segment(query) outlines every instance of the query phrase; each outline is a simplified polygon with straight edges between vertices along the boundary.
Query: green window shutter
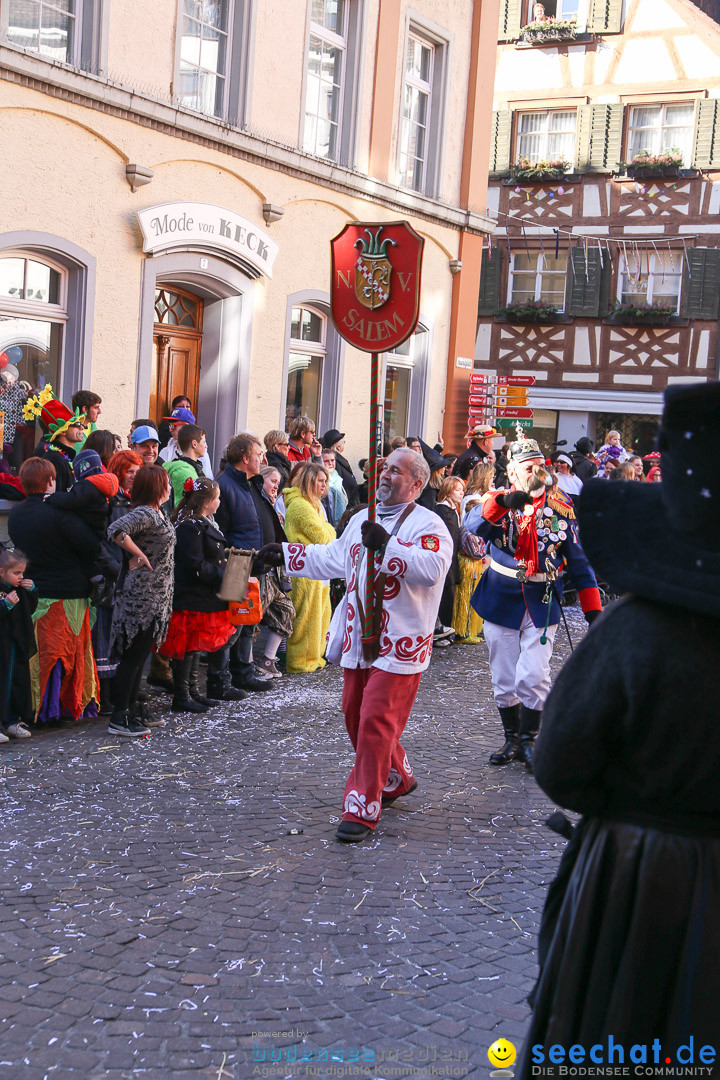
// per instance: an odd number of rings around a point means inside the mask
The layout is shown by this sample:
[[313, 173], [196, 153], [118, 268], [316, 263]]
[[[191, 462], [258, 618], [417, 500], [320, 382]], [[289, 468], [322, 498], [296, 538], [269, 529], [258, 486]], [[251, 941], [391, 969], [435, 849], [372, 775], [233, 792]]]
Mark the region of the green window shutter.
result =
[[720, 168], [720, 99], [704, 99], [699, 101], [695, 137], [695, 148], [693, 165], [697, 168]]
[[492, 117], [491, 138], [489, 168], [490, 175], [501, 175], [507, 173], [510, 167], [511, 114], [508, 110], [493, 111]]
[[590, 7], [587, 28], [589, 32], [598, 33], [620, 33], [622, 25], [622, 0], [590, 0]]
[[566, 304], [566, 313], [571, 316], [588, 317], [598, 317], [607, 313], [609, 296], [610, 260], [606, 251], [602, 251], [597, 247], [585, 249], [584, 245], [576, 245], [570, 248], [568, 267], [568, 278]]
[[577, 169], [582, 172], [610, 172], [615, 170], [622, 156], [623, 104], [593, 104], [579, 107], [579, 114], [577, 148]]
[[486, 246], [482, 253], [481, 273], [478, 304], [478, 316], [493, 316], [498, 314], [501, 306], [500, 298], [502, 275], [502, 253], [498, 247], [494, 247], [491, 252]]
[[516, 40], [519, 36], [521, 24], [521, 13], [522, 9], [521, 0], [501, 0], [500, 4], [500, 8], [498, 32], [498, 41], [505, 41]]
[[720, 249], [702, 248], [688, 248], [683, 283], [683, 296], [682, 313], [689, 318], [713, 320], [718, 318], [718, 300], [720, 293]]

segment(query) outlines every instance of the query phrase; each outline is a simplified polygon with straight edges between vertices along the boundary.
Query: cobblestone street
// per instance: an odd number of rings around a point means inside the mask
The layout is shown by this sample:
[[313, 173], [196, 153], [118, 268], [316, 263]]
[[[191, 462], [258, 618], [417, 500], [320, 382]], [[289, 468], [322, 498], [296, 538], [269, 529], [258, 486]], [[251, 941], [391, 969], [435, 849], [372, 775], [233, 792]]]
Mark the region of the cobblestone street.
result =
[[[257, 1076], [488, 1076], [487, 1046], [500, 1036], [522, 1044], [528, 1011], [525, 999], [535, 977], [536, 932], [545, 891], [565, 842], [543, 825], [552, 806], [520, 766], [492, 769], [486, 758], [502, 741], [490, 689], [485, 645], [436, 650], [403, 741], [420, 784], [416, 792], [386, 811], [371, 841], [345, 846], [334, 840], [341, 795], [352, 757], [339, 710], [340, 672], [283, 678], [274, 691], [196, 719], [167, 713], [168, 726], [129, 746], [108, 735], [102, 722], [42, 735], [1, 748], [3, 778], [2, 885], [3, 891], [0, 1077], [4, 1080], [184, 1080], [244, 1080]], [[568, 651], [563, 627], [557, 634], [555, 668]], [[570, 615], [572, 635], [579, 637], [585, 622], [575, 608]]]

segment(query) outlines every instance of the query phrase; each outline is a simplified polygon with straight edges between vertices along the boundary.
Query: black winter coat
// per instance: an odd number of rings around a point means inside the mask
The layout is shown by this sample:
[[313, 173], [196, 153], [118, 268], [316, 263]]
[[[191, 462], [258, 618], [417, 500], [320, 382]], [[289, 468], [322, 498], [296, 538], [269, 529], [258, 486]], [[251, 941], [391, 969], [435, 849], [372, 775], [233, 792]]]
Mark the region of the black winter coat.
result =
[[436, 504], [433, 509], [441, 518], [447, 527], [453, 542], [453, 558], [445, 580], [452, 586], [457, 585], [460, 579], [458, 556], [460, 549], [460, 519], [456, 511], [449, 506]]
[[223, 534], [209, 518], [187, 518], [176, 526], [173, 610], [185, 611], [216, 612], [229, 608], [227, 601], [219, 600], [216, 595], [221, 586], [226, 563], [226, 551], [229, 546]]
[[61, 510], [46, 503], [42, 494], [30, 495], [10, 511], [8, 522], [8, 531], [13, 543], [27, 555], [29, 560], [27, 574], [35, 583], [39, 597], [54, 599], [84, 598], [90, 596], [90, 577], [101, 546], [99, 540], [74, 512]]
[[346, 493], [348, 498], [348, 509], [360, 504], [360, 500], [359, 486], [349, 462], [344, 456], [335, 451], [335, 463], [336, 469], [340, 476]]
[[67, 447], [55, 448], [54, 444], [42, 440], [32, 455], [48, 461], [54, 465], [56, 472], [56, 492], [68, 491], [75, 481], [72, 465], [72, 461], [75, 455], [75, 451]]
[[[20, 587], [14, 590], [18, 596], [18, 602], [9, 609], [3, 598], [12, 590], [6, 582], [0, 582], [0, 673], [0, 727], [5, 727], [20, 720], [28, 722], [33, 720], [33, 706], [28, 661], [37, 652], [32, 617], [38, 603], [37, 590], [30, 590]], [[11, 683], [4, 681], [9, 679], [12, 671]]]
[[[717, 1018], [720, 1001], [720, 920], [720, 729], [717, 715], [715, 674], [720, 653], [720, 619], [631, 597], [608, 610], [570, 656], [547, 700], [533, 763], [538, 784], [560, 805], [585, 815], [566, 851], [546, 901], [539, 941], [540, 974], [526, 1047], [606, 1043], [610, 1035], [617, 1044], [651, 1044], [655, 1038], [675, 1064], [677, 1047], [693, 1036], [696, 1048], [717, 1043]], [[518, 1075], [525, 1080], [539, 1061], [526, 1051]]]
[[109, 520], [109, 502], [107, 497], [87, 479], [74, 482], [71, 490], [62, 492], [58, 491], [46, 499], [47, 503], [60, 509], [75, 512], [80, 518], [95, 534], [101, 542], [105, 538]]
[[437, 502], [438, 489], [431, 487], [429, 483], [428, 483], [418, 497], [416, 501], [420, 505], [429, 510], [434, 510]]
[[574, 471], [583, 483], [597, 475], [598, 470], [598, 466], [585, 455], [578, 452], [572, 452], [571, 456], [574, 464]]
[[277, 451], [270, 451], [266, 454], [268, 466], [277, 470], [281, 477], [280, 483], [277, 491], [281, 491], [288, 481], [291, 469], [291, 465], [286, 456]]

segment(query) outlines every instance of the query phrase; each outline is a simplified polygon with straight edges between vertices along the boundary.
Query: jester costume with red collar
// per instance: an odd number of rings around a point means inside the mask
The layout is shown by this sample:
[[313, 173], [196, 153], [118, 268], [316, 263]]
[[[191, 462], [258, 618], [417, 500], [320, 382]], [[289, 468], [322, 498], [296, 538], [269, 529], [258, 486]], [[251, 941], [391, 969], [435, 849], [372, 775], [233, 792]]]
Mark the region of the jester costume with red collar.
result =
[[572, 502], [559, 490], [550, 495], [551, 479], [536, 441], [523, 437], [511, 445], [507, 472], [512, 485], [510, 491], [492, 491], [468, 515], [464, 525], [488, 543], [491, 561], [472, 598], [472, 606], [483, 619], [495, 697], [507, 741], [501, 750], [491, 756], [490, 762], [499, 766], [518, 759], [531, 771], [533, 742], [538, 732], [542, 708], [550, 689], [550, 663], [554, 639], [561, 616], [560, 602], [567, 573], [577, 589], [586, 620], [590, 622], [601, 613], [602, 607], [595, 576], [580, 546]]

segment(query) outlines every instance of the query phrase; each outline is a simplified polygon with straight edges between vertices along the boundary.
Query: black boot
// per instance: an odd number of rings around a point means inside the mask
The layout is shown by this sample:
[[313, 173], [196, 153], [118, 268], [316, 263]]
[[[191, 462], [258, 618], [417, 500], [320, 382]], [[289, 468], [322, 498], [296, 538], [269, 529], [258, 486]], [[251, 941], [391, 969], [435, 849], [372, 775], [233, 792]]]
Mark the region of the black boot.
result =
[[195, 651], [192, 655], [192, 664], [189, 677], [189, 688], [190, 696], [193, 700], [202, 705], [207, 709], [212, 705], [212, 701], [201, 694], [200, 690], [199, 681], [200, 653]]
[[489, 762], [493, 765], [505, 765], [516, 759], [518, 752], [518, 744], [520, 717], [520, 704], [509, 707], [499, 707], [500, 714], [506, 739], [504, 746], [497, 752], [490, 755]]
[[535, 738], [539, 730], [541, 715], [541, 710], [531, 709], [522, 704], [520, 715], [520, 735], [517, 753], [517, 758], [526, 768], [528, 772], [533, 773], [533, 750]]
[[193, 654], [188, 654], [181, 660], [172, 660], [174, 692], [171, 708], [173, 712], [182, 712], [203, 713], [207, 712], [207, 706], [202, 705], [191, 697], [189, 683], [193, 661]]
[[248, 695], [247, 691], [235, 688], [230, 681], [229, 674], [225, 675], [207, 675], [207, 682], [206, 697], [212, 701], [240, 701], [245, 699]]

